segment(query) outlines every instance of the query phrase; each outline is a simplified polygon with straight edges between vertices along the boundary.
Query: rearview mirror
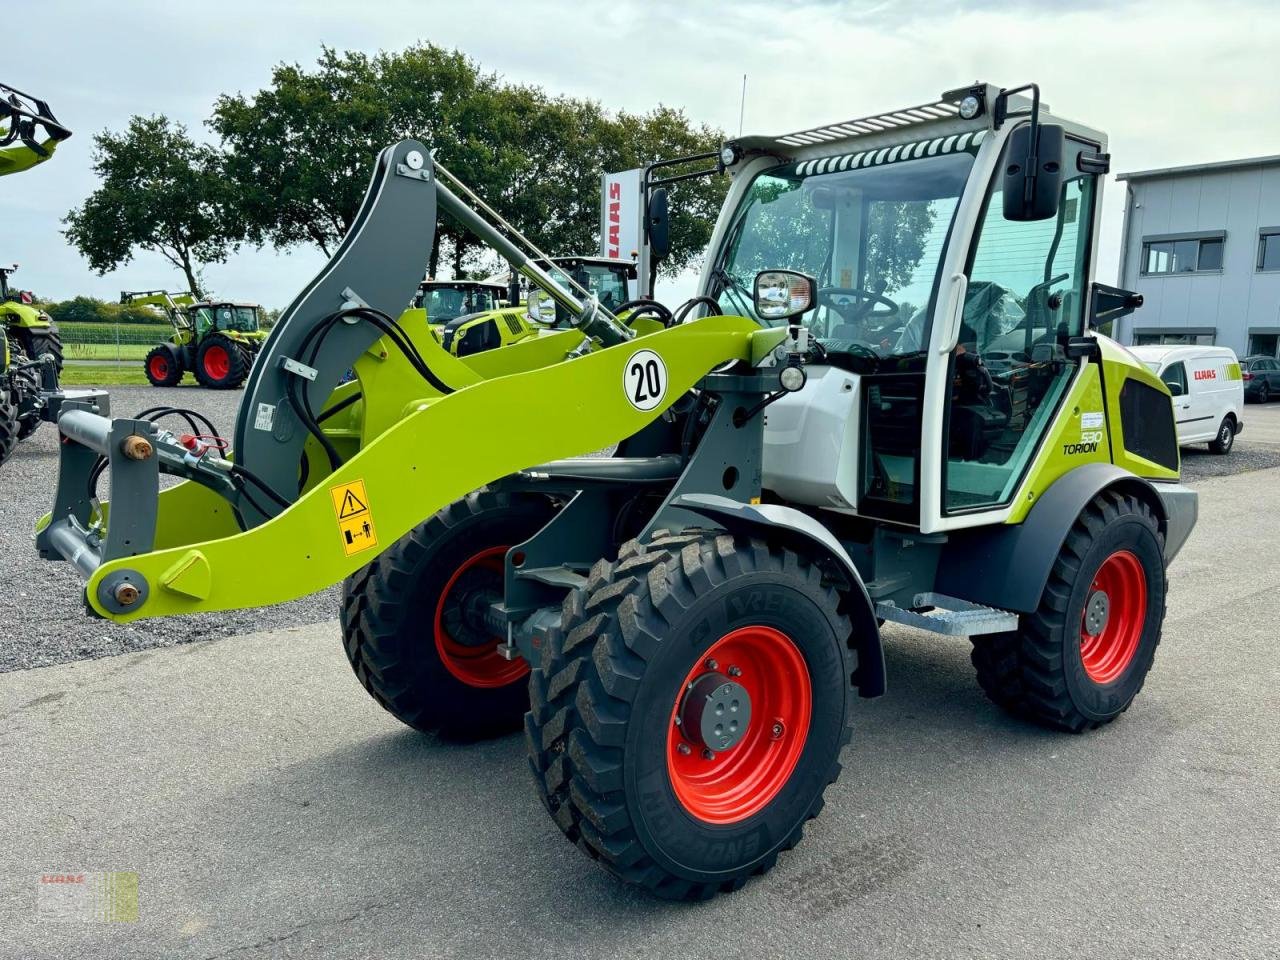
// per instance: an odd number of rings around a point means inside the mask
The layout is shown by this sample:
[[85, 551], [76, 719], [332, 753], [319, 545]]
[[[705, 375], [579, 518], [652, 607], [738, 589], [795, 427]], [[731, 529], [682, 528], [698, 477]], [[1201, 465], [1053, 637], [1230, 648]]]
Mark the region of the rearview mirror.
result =
[[755, 279], [754, 290], [755, 309], [758, 316], [766, 320], [784, 320], [801, 315], [814, 306], [816, 287], [814, 279], [802, 273], [782, 270], [760, 272]]
[[651, 254], [657, 260], [666, 259], [670, 250], [670, 230], [668, 193], [665, 188], [659, 188], [652, 193], [648, 202], [646, 230]]
[[[1033, 123], [1022, 124], [1011, 132], [1006, 145], [1003, 173], [1003, 215], [1006, 220], [1017, 222], [1046, 220], [1057, 215], [1061, 190], [1064, 147], [1064, 131], [1061, 125]], [[1038, 134], [1033, 142], [1033, 130]]]

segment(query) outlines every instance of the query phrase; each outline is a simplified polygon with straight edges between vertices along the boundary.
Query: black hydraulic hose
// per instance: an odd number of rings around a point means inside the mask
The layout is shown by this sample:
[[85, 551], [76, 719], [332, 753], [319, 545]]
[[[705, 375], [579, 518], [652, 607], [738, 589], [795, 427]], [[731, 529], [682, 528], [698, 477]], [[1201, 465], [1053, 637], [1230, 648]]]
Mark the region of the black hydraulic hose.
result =
[[632, 311], [626, 322], [637, 318], [646, 313], [652, 314], [666, 327], [673, 325], [673, 315], [669, 308], [657, 301], [647, 298], [640, 298], [626, 301], [616, 307], [613, 312], [618, 316], [628, 310]]
[[685, 318], [696, 306], [703, 305], [708, 307], [709, 311], [708, 315], [722, 315], [723, 311], [716, 299], [705, 295], [700, 295], [687, 301], [679, 307], [675, 313], [672, 324], [674, 326], [683, 323]]
[[333, 406], [321, 412], [317, 417], [317, 422], [321, 423], [327, 420], [361, 400], [363, 396], [361, 392], [356, 392]]

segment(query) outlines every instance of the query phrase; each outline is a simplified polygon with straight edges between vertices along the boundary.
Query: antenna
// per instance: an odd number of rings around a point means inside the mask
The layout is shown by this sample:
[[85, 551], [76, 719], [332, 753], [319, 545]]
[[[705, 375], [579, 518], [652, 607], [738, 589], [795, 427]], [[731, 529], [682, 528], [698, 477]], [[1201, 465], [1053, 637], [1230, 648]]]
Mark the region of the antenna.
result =
[[741, 137], [743, 132], [743, 123], [745, 111], [745, 102], [747, 83], [747, 74], [744, 72], [740, 105], [739, 132], [739, 137]]

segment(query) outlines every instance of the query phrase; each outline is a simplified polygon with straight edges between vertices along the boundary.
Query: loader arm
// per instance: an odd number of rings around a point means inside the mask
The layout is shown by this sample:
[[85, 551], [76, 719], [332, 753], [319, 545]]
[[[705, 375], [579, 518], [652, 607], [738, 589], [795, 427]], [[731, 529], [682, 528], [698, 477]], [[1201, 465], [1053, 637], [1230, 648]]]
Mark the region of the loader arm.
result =
[[[442, 398], [424, 401], [423, 408], [395, 424], [280, 515], [248, 531], [219, 539], [150, 552], [103, 563], [89, 577], [86, 595], [95, 612], [117, 621], [273, 604], [307, 595], [351, 575], [435, 511], [490, 482], [539, 463], [603, 448], [639, 431], [663, 411], [641, 412], [624, 392], [625, 367], [637, 350], [621, 345], [546, 368], [479, 383]], [[644, 349], [661, 355], [669, 375], [667, 396], [674, 401], [722, 362], [750, 359], [755, 322], [737, 317], [712, 317], [645, 338]], [[476, 422], [496, 423], [516, 407], [541, 428], [517, 430], [496, 440], [474, 429]], [[342, 500], [349, 489], [357, 498], [352, 519], [373, 531], [356, 539], [369, 545], [353, 552], [345, 537]], [[112, 591], [124, 581], [143, 591], [141, 600], [124, 610], [112, 600]]]
[[[210, 451], [145, 419], [109, 418], [107, 396], [71, 398], [60, 407], [61, 459], [54, 509], [39, 525], [36, 544], [43, 557], [68, 560], [87, 578], [87, 602], [98, 614], [119, 620], [274, 604], [313, 592], [349, 576], [439, 509], [484, 485], [531, 466], [616, 444], [659, 417], [712, 370], [728, 362], [757, 360], [773, 333], [742, 317], [712, 317], [641, 338], [594, 302], [582, 303], [442, 184], [424, 146], [405, 140], [382, 151], [360, 211], [337, 253], [281, 316], [253, 367], [237, 421], [233, 457]], [[391, 314], [412, 292], [432, 246], [438, 202], [575, 315], [578, 327], [510, 347], [472, 366], [445, 352], [428, 329], [405, 330]], [[99, 476], [109, 472], [113, 500], [99, 505], [95, 490]], [[181, 476], [188, 482], [161, 492], [162, 474]], [[654, 372], [641, 384], [634, 378], [639, 365]], [[509, 423], [505, 434], [476, 427]], [[348, 369], [356, 372], [355, 384], [340, 383]]]

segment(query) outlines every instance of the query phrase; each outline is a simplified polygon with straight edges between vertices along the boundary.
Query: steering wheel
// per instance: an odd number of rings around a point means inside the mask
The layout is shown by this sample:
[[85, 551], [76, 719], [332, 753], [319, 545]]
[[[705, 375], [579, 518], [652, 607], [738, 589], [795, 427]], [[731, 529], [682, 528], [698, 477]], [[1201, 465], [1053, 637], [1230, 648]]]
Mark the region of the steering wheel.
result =
[[[846, 287], [825, 287], [817, 290], [817, 299], [820, 304], [826, 301], [826, 305], [834, 310], [847, 320], [886, 320], [895, 318], [901, 309], [898, 304], [882, 294], [860, 288]], [[846, 316], [844, 310], [849, 305], [836, 303], [833, 298], [839, 296], [856, 298], [867, 305], [855, 311], [851, 316]], [[882, 304], [889, 309], [878, 311], [874, 309], [875, 304]]]

